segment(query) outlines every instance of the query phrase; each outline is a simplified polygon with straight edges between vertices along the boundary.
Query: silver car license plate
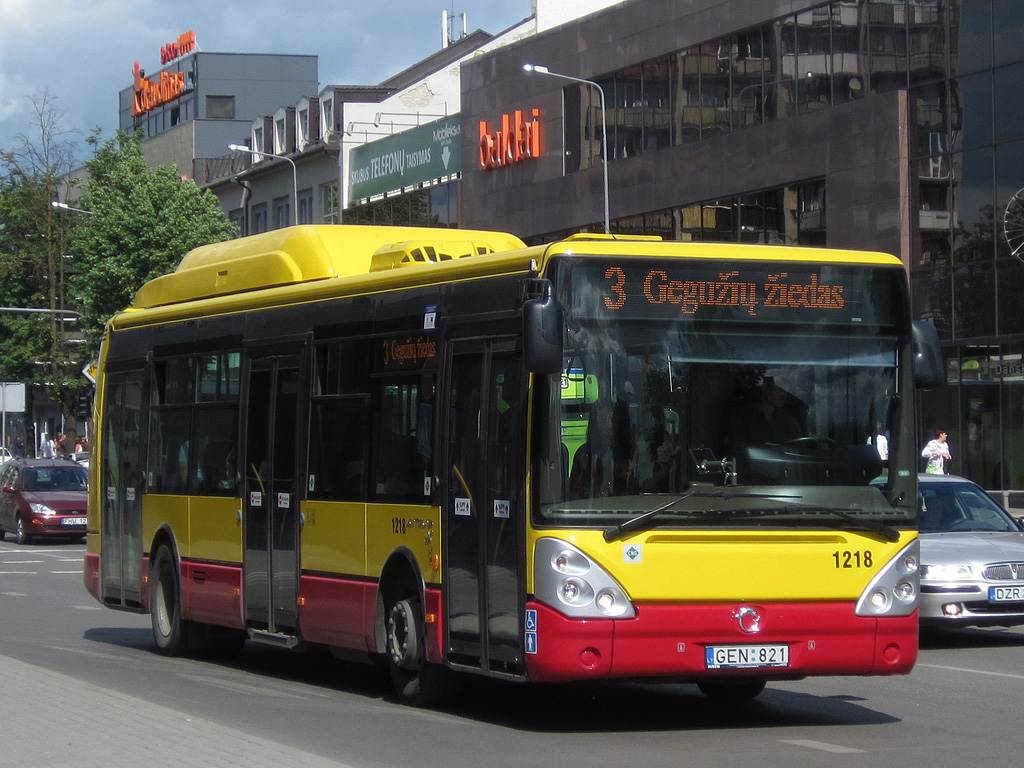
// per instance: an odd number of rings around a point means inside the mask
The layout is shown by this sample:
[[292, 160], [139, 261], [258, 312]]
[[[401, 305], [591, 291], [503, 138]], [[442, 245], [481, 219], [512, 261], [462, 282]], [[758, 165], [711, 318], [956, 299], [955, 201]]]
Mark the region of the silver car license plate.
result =
[[1024, 586], [990, 586], [988, 598], [990, 602], [1024, 602]]

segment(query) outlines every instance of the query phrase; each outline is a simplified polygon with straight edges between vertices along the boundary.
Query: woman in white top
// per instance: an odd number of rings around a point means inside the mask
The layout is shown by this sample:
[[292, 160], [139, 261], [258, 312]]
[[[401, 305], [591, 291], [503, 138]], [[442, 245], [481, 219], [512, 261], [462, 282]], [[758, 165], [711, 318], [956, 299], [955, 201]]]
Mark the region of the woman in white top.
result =
[[947, 441], [948, 436], [946, 431], [940, 429], [935, 431], [935, 438], [927, 443], [923, 450], [921, 456], [927, 458], [926, 473], [933, 474], [948, 474], [948, 467], [947, 463], [952, 459]]

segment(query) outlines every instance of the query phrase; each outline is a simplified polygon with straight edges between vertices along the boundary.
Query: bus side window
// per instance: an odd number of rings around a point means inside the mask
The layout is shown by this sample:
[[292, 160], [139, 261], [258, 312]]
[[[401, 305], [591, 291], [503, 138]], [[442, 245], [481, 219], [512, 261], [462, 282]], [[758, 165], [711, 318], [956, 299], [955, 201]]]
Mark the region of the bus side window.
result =
[[[385, 380], [376, 388], [378, 415], [373, 443], [374, 493], [380, 500], [416, 502], [424, 499], [425, 458], [420, 452], [422, 446], [417, 438], [420, 414], [419, 378], [404, 377]], [[428, 430], [432, 425], [424, 425]]]

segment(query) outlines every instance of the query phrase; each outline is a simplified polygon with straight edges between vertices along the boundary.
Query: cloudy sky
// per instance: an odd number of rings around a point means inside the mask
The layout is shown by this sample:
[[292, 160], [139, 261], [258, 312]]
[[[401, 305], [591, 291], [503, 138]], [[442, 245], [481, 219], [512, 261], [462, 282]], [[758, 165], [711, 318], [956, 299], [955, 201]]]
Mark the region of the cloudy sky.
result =
[[320, 84], [376, 84], [440, 49], [442, 11], [467, 15], [468, 31], [482, 29], [494, 35], [530, 16], [531, 0], [337, 0], [300, 3], [265, 0], [49, 0], [0, 0], [0, 150], [14, 148], [18, 135], [32, 132], [32, 100], [48, 94], [63, 114], [61, 125], [72, 132], [80, 145], [79, 162], [89, 156], [84, 137], [97, 126], [107, 139], [117, 131], [118, 91], [131, 85], [135, 60], [150, 77], [160, 69], [160, 48], [186, 31], [195, 30], [198, 47], [205, 51], [304, 54], [318, 55]]

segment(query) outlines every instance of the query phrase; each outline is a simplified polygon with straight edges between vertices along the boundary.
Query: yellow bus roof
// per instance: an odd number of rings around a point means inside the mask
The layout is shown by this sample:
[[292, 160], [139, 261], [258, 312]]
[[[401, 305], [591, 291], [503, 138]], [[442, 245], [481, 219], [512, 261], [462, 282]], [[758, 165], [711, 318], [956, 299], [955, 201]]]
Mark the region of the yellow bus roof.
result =
[[167, 321], [177, 317], [199, 316], [429, 284], [496, 274], [533, 271], [542, 274], [551, 256], [593, 254], [627, 258], [666, 257], [718, 260], [743, 259], [825, 263], [901, 265], [897, 257], [878, 252], [706, 242], [662, 241], [655, 237], [595, 234], [580, 234], [543, 246], [527, 247], [519, 238], [503, 232], [419, 227], [390, 227], [355, 225], [302, 225], [204, 246], [188, 252], [174, 272], [148, 282], [137, 292], [132, 309], [113, 319], [114, 328]]
[[230, 294], [321, 280], [351, 277], [417, 263], [436, 263], [465, 257], [524, 248], [525, 244], [513, 235], [497, 232], [417, 227], [384, 227], [353, 225], [305, 225], [280, 229], [247, 237], [199, 247], [187, 253], [174, 272], [149, 281], [137, 293], [132, 306], [137, 309], [169, 305]]

